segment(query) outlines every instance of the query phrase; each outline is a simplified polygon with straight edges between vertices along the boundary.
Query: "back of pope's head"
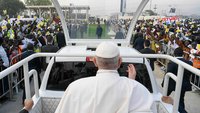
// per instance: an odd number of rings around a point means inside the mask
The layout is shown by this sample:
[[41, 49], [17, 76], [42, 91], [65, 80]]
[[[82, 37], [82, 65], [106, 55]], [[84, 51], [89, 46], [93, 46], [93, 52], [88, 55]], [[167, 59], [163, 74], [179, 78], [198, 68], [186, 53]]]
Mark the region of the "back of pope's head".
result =
[[101, 69], [117, 69], [121, 63], [120, 53], [119, 49], [115, 43], [109, 42], [103, 42], [99, 44], [96, 50], [95, 56], [96, 55], [95, 59], [95, 63], [98, 68]]

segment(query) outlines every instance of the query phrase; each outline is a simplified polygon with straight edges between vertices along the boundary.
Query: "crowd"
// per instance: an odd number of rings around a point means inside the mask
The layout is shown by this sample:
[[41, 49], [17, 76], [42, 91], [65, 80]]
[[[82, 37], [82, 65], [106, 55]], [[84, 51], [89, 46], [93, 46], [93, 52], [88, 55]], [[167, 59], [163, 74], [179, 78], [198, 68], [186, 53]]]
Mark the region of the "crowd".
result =
[[[199, 20], [187, 19], [183, 20], [169, 21], [156, 20], [154, 20], [138, 21], [138, 22], [135, 29], [136, 34], [134, 39], [132, 43], [133, 43], [133, 47], [142, 53], [159, 53], [171, 55], [180, 60], [196, 68], [200, 68], [200, 24]], [[184, 70], [184, 72], [181, 91], [179, 103], [179, 109], [178, 109], [180, 113], [186, 113], [184, 99], [186, 91], [192, 91], [191, 86], [190, 79], [192, 75], [192, 73], [187, 70]], [[175, 91], [176, 82], [170, 78], [169, 83], [167, 95], [168, 96], [162, 99], [169, 103], [173, 103], [171, 97], [168, 97], [172, 92], [173, 91]], [[178, 65], [171, 61], [170, 62], [166, 64], [166, 73], [169, 72], [174, 73], [172, 74], [177, 75]], [[150, 40], [150, 42], [147, 47], [142, 45], [147, 45], [147, 44], [146, 40]], [[151, 58], [150, 60], [150, 65], [153, 62]], [[162, 84], [163, 87], [164, 82], [164, 78]], [[151, 66], [153, 70], [154, 69], [152, 64]], [[144, 52], [145, 49], [147, 52]], [[148, 47], [148, 51], [147, 50]]]
[[[187, 53], [191, 56], [190, 54], [198, 54], [200, 49], [198, 45], [199, 43], [200, 45], [200, 24], [199, 20], [188, 19], [171, 21], [164, 21], [157, 19], [153, 19], [155, 20], [138, 21], [138, 22], [135, 29], [136, 34], [134, 39], [132, 43], [133, 43], [133, 47], [135, 47], [139, 50], [143, 48], [142, 45], [138, 45], [137, 43], [142, 41], [143, 43], [144, 39], [147, 39], [151, 40], [151, 48], [157, 53], [161, 53], [168, 54], [172, 55], [173, 51], [170, 50], [174, 50], [179, 47], [180, 47]], [[137, 39], [138, 37], [143, 39], [138, 41]], [[189, 58], [188, 56], [185, 57]], [[139, 48], [136, 47], [139, 46]]]
[[[0, 22], [0, 63], [1, 71], [14, 64], [20, 60], [25, 58], [32, 54], [36, 53], [37, 52], [57, 52], [60, 48], [65, 46], [66, 44], [64, 34], [61, 26], [58, 22], [58, 24], [54, 21], [41, 18], [29, 19], [25, 20], [15, 19], [11, 19], [6, 17], [3, 21]], [[46, 66], [44, 65], [37, 65], [38, 63], [42, 63], [45, 61], [42, 59], [35, 59], [29, 62], [29, 70], [34, 69], [36, 69], [40, 75], [41, 70]], [[0, 96], [3, 96], [4, 93], [8, 91], [8, 79], [9, 78], [5, 77], [0, 81]], [[20, 74], [19, 79], [23, 78], [22, 74], [21, 76]], [[40, 79], [38, 76], [39, 80], [39, 84], [40, 83]]]

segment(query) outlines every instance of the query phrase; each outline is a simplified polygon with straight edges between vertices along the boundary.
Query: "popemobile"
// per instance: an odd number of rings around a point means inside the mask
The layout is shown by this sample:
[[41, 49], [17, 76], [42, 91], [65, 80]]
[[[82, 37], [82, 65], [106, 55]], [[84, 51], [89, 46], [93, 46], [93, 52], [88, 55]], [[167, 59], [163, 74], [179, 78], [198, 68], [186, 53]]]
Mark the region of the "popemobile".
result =
[[[55, 112], [62, 97], [65, 91], [69, 84], [76, 80], [81, 78], [95, 76], [97, 69], [93, 63], [93, 58], [95, 54], [96, 47], [102, 42], [112, 42], [118, 45], [122, 59], [122, 64], [118, 70], [120, 76], [128, 76], [126, 71], [128, 64], [134, 64], [137, 74], [136, 80], [142, 84], [148, 89], [151, 94], [153, 98], [153, 104], [150, 113], [178, 113], [179, 100], [180, 96], [182, 82], [184, 69], [189, 70], [197, 76], [200, 76], [200, 70], [196, 69], [189, 65], [180, 61], [173, 57], [168, 55], [154, 54], [142, 54], [133, 48], [130, 47], [130, 41], [138, 18], [149, 0], [142, 0], [136, 11], [136, 14], [133, 18], [128, 29], [127, 34], [124, 39], [115, 39], [112, 37], [108, 39], [71, 39], [68, 31], [66, 22], [62, 11], [60, 5], [57, 0], [51, 0], [55, 7], [59, 15], [64, 32], [65, 36], [66, 46], [62, 48], [56, 53], [37, 53], [30, 56], [13, 65], [0, 73], [0, 79], [4, 78], [12, 73], [20, 67], [23, 66], [24, 79], [25, 83], [26, 98], [31, 98], [33, 99], [34, 105], [30, 113], [53, 113]], [[148, 58], [157, 58], [166, 59], [175, 62], [178, 66], [178, 72], [177, 76], [171, 73], [167, 73], [165, 76], [165, 81], [164, 88], [163, 92], [160, 91], [154, 74], [149, 63]], [[46, 61], [48, 65], [44, 73], [43, 79], [40, 87], [39, 88], [37, 75], [38, 74], [36, 70], [28, 70], [28, 62], [33, 59], [39, 57], [46, 57]], [[161, 97], [167, 95], [168, 83], [170, 77], [176, 82], [176, 88], [174, 97], [174, 101], [173, 105], [162, 102]], [[31, 97], [30, 84], [30, 77], [33, 76], [34, 84], [34, 88], [35, 94]], [[116, 30], [110, 29], [108, 33]], [[148, 111], [144, 111], [141, 113], [145, 113]]]

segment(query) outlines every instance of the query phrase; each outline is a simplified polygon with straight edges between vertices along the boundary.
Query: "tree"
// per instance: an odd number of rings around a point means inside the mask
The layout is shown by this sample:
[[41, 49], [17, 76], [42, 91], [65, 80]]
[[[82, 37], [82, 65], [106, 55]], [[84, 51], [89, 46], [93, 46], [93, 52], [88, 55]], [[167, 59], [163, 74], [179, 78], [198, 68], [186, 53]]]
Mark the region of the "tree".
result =
[[52, 4], [50, 0], [25, 0], [25, 4], [28, 6], [41, 5], [51, 5]]
[[25, 8], [25, 7], [24, 3], [19, 0], [0, 0], [0, 15], [4, 15], [8, 14], [10, 16], [16, 16], [18, 12], [19, 13], [21, 10], [22, 12]]

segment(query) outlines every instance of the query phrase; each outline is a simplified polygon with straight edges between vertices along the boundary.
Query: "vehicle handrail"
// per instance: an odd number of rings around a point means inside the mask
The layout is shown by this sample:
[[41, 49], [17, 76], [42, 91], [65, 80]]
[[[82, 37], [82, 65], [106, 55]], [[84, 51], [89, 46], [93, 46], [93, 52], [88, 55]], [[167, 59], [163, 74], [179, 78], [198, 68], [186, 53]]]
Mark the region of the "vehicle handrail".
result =
[[51, 1], [54, 5], [58, 14], [60, 18], [64, 33], [65, 37], [65, 41], [67, 45], [69, 38], [70, 40], [68, 29], [64, 16], [63, 11], [62, 12], [61, 7], [58, 1], [59, 0], [51, 0]]
[[179, 82], [178, 84], [177, 78], [178, 80], [177, 76], [172, 73], [168, 73], [165, 75], [164, 82], [164, 86], [163, 90], [164, 88], [163, 95], [166, 96], [167, 96], [169, 82], [169, 78], [171, 78], [177, 83], [175, 91], [174, 103], [173, 110], [174, 112], [173, 113], [177, 111], [178, 109], [180, 96], [181, 88], [179, 92], [179, 90], [177, 90], [177, 88], [182, 86], [182, 82]]
[[[92, 53], [87, 54], [87, 53], [79, 55], [81, 54], [77, 53], [71, 54], [66, 54], [50, 53], [36, 53], [32, 55], [31, 55], [28, 57], [9, 67], [9, 69], [5, 69], [4, 71], [0, 72], [0, 79], [1, 79], [10, 73], [14, 71], [21, 66], [22, 66], [27, 62], [35, 58], [40, 57], [53, 57], [51, 56], [60, 57], [81, 57], [92, 56], [96, 56], [94, 55], [96, 54]], [[123, 55], [123, 58], [131, 58], [129, 57], [136, 58], [159, 58], [171, 60], [173, 62], [182, 66], [188, 70], [189, 70], [193, 73], [200, 76], [200, 70], [197, 69], [193, 67], [188, 64], [181, 61], [173, 57], [168, 55], [158, 54], [136, 54], [138, 55], [133, 54], [131, 55]]]
[[29, 71], [28, 76], [24, 76], [25, 84], [26, 98], [29, 98], [27, 99], [31, 98], [30, 88], [30, 84], [29, 79], [33, 74], [34, 80], [34, 86], [36, 98], [40, 97], [39, 96], [39, 91], [38, 78], [38, 74], [36, 70], [35, 69], [31, 69], [33, 70]]
[[163, 95], [166, 96], [167, 96], [167, 92], [169, 80], [169, 78], [172, 78], [176, 83], [177, 79], [177, 76], [172, 73], [168, 72], [170, 73], [166, 73], [164, 79], [164, 88]]
[[[173, 110], [173, 113], [178, 113], [178, 108], [180, 95], [182, 83], [184, 68], [191, 71], [193, 73], [199, 76], [200, 76], [200, 70], [197, 69], [193, 67], [188, 64], [187, 64], [176, 58], [168, 55], [154, 54], [130, 54], [128, 55], [123, 55], [123, 58], [131, 58], [160, 58], [167, 59], [178, 64], [178, 72], [176, 82], [175, 98]], [[25, 75], [29, 73], [28, 70], [28, 61], [29, 61], [35, 58], [40, 57], [53, 57], [51, 56], [58, 57], [82, 57], [91, 56], [95, 56], [95, 54], [94, 53], [76, 54], [67, 54], [49, 53], [36, 53], [24, 59], [10, 67], [1, 72], [0, 73], [0, 79], [1, 79], [11, 73], [18, 68], [22, 66], [23, 66], [24, 72]], [[28, 78], [24, 78], [27, 79], [24, 81], [29, 81], [29, 79]], [[29, 86], [28, 84], [27, 88]], [[174, 76], [173, 78], [175, 78]]]
[[136, 15], [134, 15], [129, 28], [128, 31], [126, 38], [126, 41], [129, 42], [130, 45], [131, 37], [133, 32], [137, 21], [142, 12], [146, 5], [149, 1], [150, 0], [142, 0], [136, 11]]

